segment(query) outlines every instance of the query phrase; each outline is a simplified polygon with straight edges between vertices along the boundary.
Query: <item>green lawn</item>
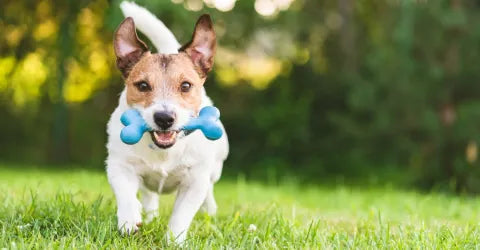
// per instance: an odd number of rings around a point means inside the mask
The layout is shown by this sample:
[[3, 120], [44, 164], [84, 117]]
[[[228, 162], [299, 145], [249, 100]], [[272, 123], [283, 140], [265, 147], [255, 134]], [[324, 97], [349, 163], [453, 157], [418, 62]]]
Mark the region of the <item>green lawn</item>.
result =
[[[185, 248], [196, 248], [288, 248], [292, 249], [319, 248], [401, 248], [428, 249], [449, 248], [480, 248], [480, 198], [458, 197], [441, 194], [422, 194], [412, 191], [403, 191], [387, 187], [380, 188], [326, 187], [304, 186], [290, 183], [274, 186], [269, 186], [241, 181], [223, 180], [217, 184], [215, 192], [220, 213], [215, 217], [200, 214], [194, 219]], [[64, 248], [106, 248], [111, 249], [134, 248], [165, 248], [164, 235], [173, 200], [173, 196], [161, 196], [161, 216], [150, 224], [143, 226], [138, 234], [128, 237], [121, 237], [116, 230], [115, 205], [113, 196], [103, 172], [76, 169], [48, 170], [23, 169], [19, 167], [4, 168], [0, 167], [0, 200], [2, 204], [0, 212], [0, 248], [37, 248], [41, 249]], [[250, 224], [254, 224], [257, 230], [249, 230]]]

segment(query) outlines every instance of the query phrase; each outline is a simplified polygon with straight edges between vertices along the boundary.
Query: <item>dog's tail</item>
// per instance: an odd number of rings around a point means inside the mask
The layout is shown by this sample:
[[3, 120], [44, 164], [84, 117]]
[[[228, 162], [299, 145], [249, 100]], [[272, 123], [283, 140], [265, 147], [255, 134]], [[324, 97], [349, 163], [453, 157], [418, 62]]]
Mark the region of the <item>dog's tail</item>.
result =
[[160, 53], [171, 54], [178, 53], [178, 50], [181, 46], [171, 31], [158, 19], [150, 12], [146, 9], [132, 2], [124, 1], [119, 5], [125, 17], [132, 17], [138, 30], [147, 36]]

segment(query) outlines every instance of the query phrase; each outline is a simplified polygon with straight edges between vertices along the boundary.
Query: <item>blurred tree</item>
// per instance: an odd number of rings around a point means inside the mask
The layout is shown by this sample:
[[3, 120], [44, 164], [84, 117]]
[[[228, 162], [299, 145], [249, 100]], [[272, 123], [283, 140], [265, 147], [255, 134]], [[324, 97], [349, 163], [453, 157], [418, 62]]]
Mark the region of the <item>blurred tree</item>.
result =
[[[274, 178], [291, 174], [314, 182], [320, 177], [343, 176], [357, 178], [376, 176], [394, 176], [424, 188], [442, 188], [458, 191], [480, 191], [478, 163], [475, 156], [480, 135], [480, 72], [477, 67], [480, 56], [480, 4], [473, 0], [423, 1], [419, 0], [381, 1], [233, 0], [181, 0], [163, 1], [143, 0], [138, 2], [159, 16], [182, 42], [189, 41], [195, 19], [203, 12], [210, 13], [214, 20], [219, 43], [215, 68], [205, 86], [219, 107], [231, 141], [231, 154], [226, 166], [226, 174], [241, 172]], [[105, 124], [116, 103], [122, 87], [121, 78], [114, 66], [115, 59], [112, 50], [112, 32], [123, 18], [118, 6], [120, 1], [72, 1], [39, 0], [35, 1], [8, 1], [0, 15], [0, 28], [5, 34], [0, 40], [0, 116], [11, 122], [1, 122], [0, 157], [5, 160], [47, 161], [48, 151], [53, 159], [101, 166], [105, 155]]]
[[56, 161], [61, 163], [65, 163], [69, 160], [68, 130], [68, 115], [65, 100], [63, 95], [64, 87], [64, 83], [66, 79], [66, 61], [71, 55], [71, 50], [74, 46], [73, 41], [73, 36], [72, 32], [73, 28], [72, 22], [70, 22], [70, 18], [75, 15], [79, 8], [80, 1], [66, 1], [64, 4], [56, 5], [54, 11], [57, 15], [60, 25], [57, 43], [57, 75], [56, 74], [57, 88], [53, 97], [54, 103], [54, 121], [51, 134], [53, 135], [52, 141], [53, 143], [52, 151], [50, 153], [50, 157], [52, 161]]

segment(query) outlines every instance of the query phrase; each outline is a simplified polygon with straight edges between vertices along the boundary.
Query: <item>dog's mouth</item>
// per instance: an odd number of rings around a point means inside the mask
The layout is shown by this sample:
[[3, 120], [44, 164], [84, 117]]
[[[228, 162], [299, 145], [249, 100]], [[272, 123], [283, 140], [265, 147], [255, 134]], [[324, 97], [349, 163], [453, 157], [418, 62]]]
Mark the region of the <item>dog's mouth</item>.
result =
[[152, 131], [150, 132], [152, 140], [158, 147], [165, 149], [170, 147], [174, 145], [175, 143], [178, 131], [174, 131], [170, 130], [168, 131]]

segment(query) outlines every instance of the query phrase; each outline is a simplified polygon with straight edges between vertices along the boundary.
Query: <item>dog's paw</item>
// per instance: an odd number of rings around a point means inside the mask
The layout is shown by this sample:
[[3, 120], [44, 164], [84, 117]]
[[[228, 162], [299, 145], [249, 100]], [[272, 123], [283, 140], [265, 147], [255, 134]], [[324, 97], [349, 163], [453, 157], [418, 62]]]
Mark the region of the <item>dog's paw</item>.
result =
[[175, 244], [179, 246], [185, 246], [186, 240], [186, 233], [184, 233], [176, 234], [170, 231], [171, 232], [167, 232], [165, 236], [166, 238], [167, 244]]
[[211, 204], [207, 205], [205, 204], [201, 206], [200, 211], [201, 212], [206, 214], [210, 216], [215, 216], [217, 212], [217, 205], [215, 204]]
[[120, 221], [119, 219], [118, 225], [118, 229], [121, 234], [125, 236], [132, 235], [138, 232], [139, 228], [140, 227], [142, 226], [142, 222], [141, 221], [137, 222], [133, 221]]
[[146, 222], [144, 223], [148, 223], [147, 224], [151, 222], [159, 215], [158, 210], [156, 210], [152, 211], [146, 212], [144, 221]]
[[118, 229], [122, 235], [129, 235], [133, 234], [137, 232], [142, 223], [141, 211], [141, 207], [140, 202], [136, 201], [134, 202], [130, 202], [123, 206], [119, 206], [119, 208], [117, 211]]
[[217, 205], [215, 201], [212, 197], [210, 197], [206, 199], [206, 200], [202, 205], [200, 209], [200, 211], [205, 213], [209, 215], [209, 216], [213, 216], [216, 215], [217, 211]]
[[212, 204], [206, 207], [206, 211], [209, 216], [215, 216], [217, 212], [217, 206], [216, 204]]

